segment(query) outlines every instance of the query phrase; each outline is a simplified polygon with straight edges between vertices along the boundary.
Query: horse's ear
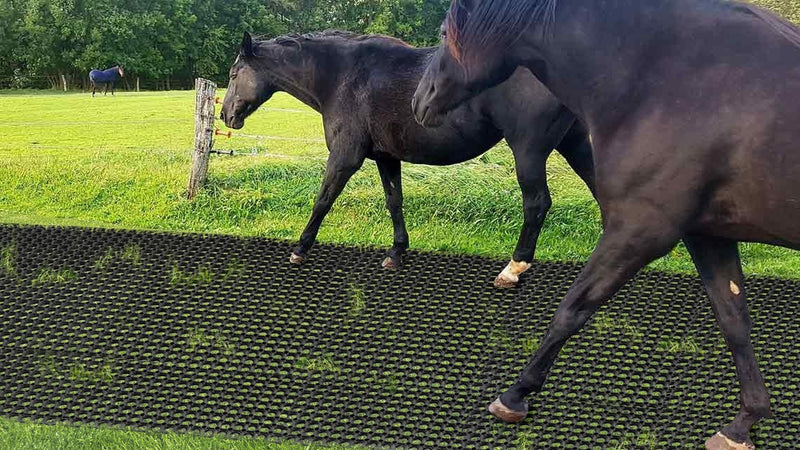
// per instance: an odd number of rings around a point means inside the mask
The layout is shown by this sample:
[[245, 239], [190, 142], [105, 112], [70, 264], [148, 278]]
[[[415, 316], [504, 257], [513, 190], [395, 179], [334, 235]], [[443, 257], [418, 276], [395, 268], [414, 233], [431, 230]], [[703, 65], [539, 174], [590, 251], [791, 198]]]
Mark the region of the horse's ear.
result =
[[251, 35], [245, 31], [240, 50], [240, 53], [245, 57], [253, 57], [255, 54]]

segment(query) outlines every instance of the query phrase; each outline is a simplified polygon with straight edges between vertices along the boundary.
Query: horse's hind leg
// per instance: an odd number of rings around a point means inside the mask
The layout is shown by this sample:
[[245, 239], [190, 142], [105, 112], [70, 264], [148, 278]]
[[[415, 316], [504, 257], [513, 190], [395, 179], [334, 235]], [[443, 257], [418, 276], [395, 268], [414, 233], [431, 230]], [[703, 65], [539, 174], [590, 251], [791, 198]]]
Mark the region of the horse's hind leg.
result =
[[302, 264], [306, 260], [308, 252], [313, 245], [323, 220], [351, 177], [363, 164], [365, 152], [359, 150], [339, 151], [334, 148], [331, 152], [327, 163], [324, 180], [313, 207], [311, 217], [301, 237], [290, 258], [290, 262], [294, 264]]
[[706, 448], [710, 450], [743, 450], [755, 448], [749, 438], [751, 428], [759, 419], [770, 416], [770, 401], [763, 377], [758, 368], [754, 349], [750, 339], [751, 325], [743, 283], [743, 277], [737, 242], [724, 239], [702, 236], [690, 236], [684, 240], [699, 272], [711, 301], [712, 309], [735, 362], [741, 387], [741, 408], [732, 423], [707, 441]]
[[108, 91], [108, 87], [109, 87], [108, 83], [104, 83], [104, 96], [106, 96]]
[[393, 223], [394, 235], [393, 245], [382, 264], [384, 268], [391, 269], [397, 269], [402, 263], [402, 259], [409, 245], [409, 237], [406, 228], [403, 211], [403, 199], [401, 177], [401, 161], [392, 159], [380, 159], [376, 161], [381, 178], [385, 194], [386, 206], [389, 211]]
[[518, 284], [520, 275], [531, 267], [538, 239], [546, 216], [552, 204], [546, 178], [546, 160], [551, 151], [527, 146], [527, 151], [522, 152], [515, 150], [515, 162], [518, 181], [522, 191], [523, 207], [523, 226], [511, 261], [495, 279], [494, 286], [501, 288], [512, 288]]
[[96, 89], [96, 85], [93, 80], [91, 83], [92, 85], [92, 97], [95, 97]]
[[643, 267], [654, 259], [664, 255], [676, 244], [681, 233], [671, 225], [670, 218], [646, 202], [629, 205], [609, 205], [609, 210], [623, 214], [615, 215], [618, 220], [609, 217], [603, 235], [588, 262], [561, 302], [539, 348], [517, 382], [489, 407], [490, 412], [503, 421], [516, 422], [523, 420], [527, 414], [528, 408], [525, 397], [534, 392], [539, 392], [556, 357], [569, 338], [579, 331], [594, 313], [614, 295], [623, 285]]

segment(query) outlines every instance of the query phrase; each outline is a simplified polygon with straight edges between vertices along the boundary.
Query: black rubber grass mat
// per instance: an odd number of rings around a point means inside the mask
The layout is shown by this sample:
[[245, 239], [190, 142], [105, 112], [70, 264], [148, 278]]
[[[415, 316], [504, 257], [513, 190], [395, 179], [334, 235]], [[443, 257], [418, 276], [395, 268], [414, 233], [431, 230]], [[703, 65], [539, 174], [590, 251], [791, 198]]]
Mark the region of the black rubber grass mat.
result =
[[[287, 263], [292, 243], [251, 238], [0, 225], [0, 416], [193, 432], [396, 448], [462, 448], [621, 449], [702, 448], [703, 441], [730, 420], [738, 410], [736, 373], [697, 278], [648, 272], [637, 277], [564, 349], [543, 392], [531, 399], [531, 416], [521, 425], [500, 424], [489, 416], [485, 407], [518, 376], [580, 266], [564, 264], [537, 264], [515, 291], [496, 290], [491, 283], [505, 262], [482, 258], [411, 252], [404, 268], [394, 273], [380, 268], [384, 250], [318, 245], [307, 264], [298, 268]], [[772, 397], [775, 417], [762, 422], [754, 436], [760, 449], [790, 449], [800, 440], [800, 282], [750, 278], [747, 284], [755, 324], [754, 339]]]

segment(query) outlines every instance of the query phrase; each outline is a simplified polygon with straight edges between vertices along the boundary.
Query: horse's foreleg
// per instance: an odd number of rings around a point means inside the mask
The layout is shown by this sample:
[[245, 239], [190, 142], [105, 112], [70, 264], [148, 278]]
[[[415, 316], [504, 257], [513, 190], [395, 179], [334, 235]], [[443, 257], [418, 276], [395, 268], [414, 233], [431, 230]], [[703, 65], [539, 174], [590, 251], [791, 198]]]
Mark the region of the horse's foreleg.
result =
[[523, 420], [527, 414], [528, 406], [525, 397], [534, 392], [539, 392], [556, 357], [569, 338], [579, 331], [593, 314], [605, 303], [634, 275], [643, 267], [656, 258], [664, 255], [677, 243], [680, 233], [671, 227], [669, 219], [645, 203], [629, 206], [617, 205], [609, 210], [623, 213], [615, 218], [608, 217], [605, 231], [588, 262], [561, 302], [539, 348], [517, 382], [489, 407], [490, 411], [499, 419], [509, 422], [517, 422]]
[[341, 154], [333, 150], [328, 160], [324, 180], [313, 207], [311, 218], [301, 236], [298, 244], [290, 258], [290, 262], [294, 264], [302, 264], [306, 259], [308, 252], [313, 245], [323, 220], [351, 177], [363, 164], [364, 158], [361, 154], [352, 151]]
[[737, 242], [719, 238], [700, 236], [692, 236], [684, 239], [706, 289], [716, 318], [726, 342], [733, 355], [741, 387], [741, 409], [731, 424], [707, 441], [706, 448], [710, 450], [743, 450], [755, 448], [749, 438], [752, 427], [759, 419], [770, 416], [770, 401], [763, 377], [759, 370], [753, 346], [750, 339], [751, 325], [743, 283], [744, 279], [742, 271]]
[[111, 84], [111, 88], [112, 96], [115, 96], [115, 82], [112, 82]]
[[107, 95], [108, 89], [108, 83], [104, 83], [104, 96]]
[[403, 199], [401, 177], [401, 161], [392, 159], [380, 159], [376, 161], [385, 193], [386, 205], [393, 223], [394, 235], [393, 245], [382, 265], [386, 268], [391, 269], [397, 269], [402, 263], [402, 259], [409, 245], [409, 237], [406, 228], [403, 211]]

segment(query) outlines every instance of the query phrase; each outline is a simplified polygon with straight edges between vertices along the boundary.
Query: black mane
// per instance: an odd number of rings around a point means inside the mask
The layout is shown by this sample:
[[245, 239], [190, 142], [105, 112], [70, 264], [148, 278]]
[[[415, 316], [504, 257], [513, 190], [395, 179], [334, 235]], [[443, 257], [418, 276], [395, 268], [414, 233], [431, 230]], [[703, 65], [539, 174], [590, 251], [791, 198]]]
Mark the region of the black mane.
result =
[[[482, 0], [470, 10], [463, 5], [464, 0], [452, 0], [447, 22], [448, 45], [452, 53], [459, 61], [479, 58], [483, 54], [501, 50], [511, 44], [533, 23], [537, 23], [546, 37], [555, 24], [555, 13], [559, 0]], [[795, 45], [800, 46], [800, 28], [772, 11], [751, 4], [729, 0], [707, 0], [723, 4], [744, 13], [757, 17]]]
[[540, 24], [546, 35], [555, 23], [555, 11], [559, 0], [480, 0], [479, 4], [470, 10], [461, 4], [462, 0], [452, 0], [448, 16], [448, 45], [458, 59], [473, 59], [479, 57], [476, 51], [483, 52], [498, 51], [515, 41], [529, 25], [535, 22]]
[[272, 38], [260, 37], [256, 38], [258, 42], [270, 42], [282, 45], [296, 45], [301, 48], [304, 42], [311, 42], [324, 41], [334, 39], [341, 39], [358, 42], [371, 41], [380, 41], [395, 44], [399, 44], [410, 47], [411, 45], [395, 37], [378, 34], [361, 34], [348, 31], [336, 30], [325, 30], [301, 34], [287, 34]]

